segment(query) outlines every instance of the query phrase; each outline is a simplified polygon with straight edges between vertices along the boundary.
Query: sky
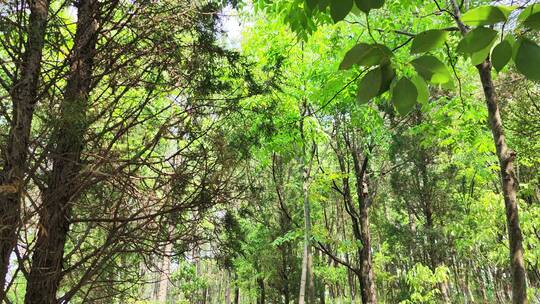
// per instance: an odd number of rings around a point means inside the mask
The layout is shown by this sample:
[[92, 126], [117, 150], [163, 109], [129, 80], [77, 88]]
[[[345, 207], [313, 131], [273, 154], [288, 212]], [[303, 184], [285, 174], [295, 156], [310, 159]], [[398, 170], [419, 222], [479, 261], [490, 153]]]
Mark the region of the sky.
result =
[[[238, 49], [241, 47], [242, 35], [242, 31], [246, 26], [245, 22], [242, 21], [238, 11], [231, 6], [229, 5], [224, 8], [221, 14], [222, 25], [222, 29], [225, 34], [227, 47], [234, 49]], [[250, 7], [246, 8], [250, 10]]]

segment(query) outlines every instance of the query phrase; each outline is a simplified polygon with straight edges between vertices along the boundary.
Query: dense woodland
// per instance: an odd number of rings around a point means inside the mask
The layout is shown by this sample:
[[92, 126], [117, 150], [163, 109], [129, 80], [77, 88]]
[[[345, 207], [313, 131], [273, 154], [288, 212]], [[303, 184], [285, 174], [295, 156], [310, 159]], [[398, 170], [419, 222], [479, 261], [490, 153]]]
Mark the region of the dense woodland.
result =
[[0, 302], [5, 304], [116, 303], [148, 304], [155, 303], [231, 304], [308, 303], [418, 304], [445, 303], [540, 303], [540, 4], [533, 1], [423, 0], [265, 0], [239, 1], [183, 0], [1, 0], [0, 5]]

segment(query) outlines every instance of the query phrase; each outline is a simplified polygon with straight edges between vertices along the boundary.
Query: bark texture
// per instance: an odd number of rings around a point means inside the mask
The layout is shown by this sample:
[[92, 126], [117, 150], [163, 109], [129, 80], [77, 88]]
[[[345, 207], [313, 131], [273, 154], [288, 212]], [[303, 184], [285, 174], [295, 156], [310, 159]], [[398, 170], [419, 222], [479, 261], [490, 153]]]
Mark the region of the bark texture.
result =
[[[509, 246], [510, 268], [512, 276], [512, 304], [523, 304], [527, 303], [526, 271], [525, 269], [522, 231], [520, 229], [517, 198], [518, 181], [514, 169], [514, 162], [516, 158], [516, 154], [507, 145], [505, 138], [503, 125], [495, 90], [494, 84], [491, 76], [492, 66], [490, 59], [486, 58], [482, 63], [476, 66], [478, 70], [484, 92], [486, 105], [488, 110], [488, 122], [492, 133], [500, 168], [500, 177], [505, 204], [508, 237], [509, 239]], [[454, 16], [459, 29], [464, 36], [469, 30], [461, 20], [461, 15], [459, 7], [455, 0], [450, 1], [453, 8]]]
[[49, 304], [56, 303], [56, 295], [62, 276], [62, 270], [64, 247], [69, 228], [72, 205], [72, 201], [77, 192], [77, 182], [81, 167], [80, 160], [83, 147], [83, 139], [86, 129], [86, 113], [88, 102], [98, 29], [98, 0], [83, 0], [78, 3], [78, 13], [77, 26], [71, 60], [70, 71], [68, 78], [61, 109], [60, 119], [53, 138], [56, 144], [52, 154], [53, 169], [48, 178], [47, 187], [43, 195], [43, 205], [40, 211], [39, 229], [27, 285], [27, 292], [25, 298], [25, 304]]
[[368, 157], [364, 155], [364, 160], [361, 166], [360, 165], [358, 151], [352, 150], [354, 165], [359, 215], [360, 232], [360, 240], [362, 244], [362, 248], [360, 250], [360, 278], [362, 303], [369, 304], [377, 304], [376, 290], [373, 272], [370, 231], [369, 228], [369, 206], [370, 208], [369, 195], [367, 185], [364, 181], [366, 176], [366, 172], [368, 164]]
[[519, 221], [517, 197], [517, 191], [518, 183], [514, 168], [514, 163], [516, 156], [515, 152], [509, 149], [506, 143], [503, 126], [498, 103], [495, 96], [495, 91], [491, 75], [491, 62], [486, 59], [483, 63], [477, 66], [480, 76], [488, 110], [489, 122], [495, 144], [500, 167], [502, 190], [505, 203], [507, 225], [508, 239], [509, 237], [510, 262], [512, 277], [512, 303], [519, 304], [527, 303], [526, 288], [526, 273], [524, 261], [523, 239]]
[[41, 69], [42, 53], [47, 23], [49, 4], [48, 0], [29, 1], [30, 14], [28, 28], [28, 35], [20, 69], [20, 75], [13, 85], [11, 93], [13, 112], [6, 152], [4, 156], [5, 166], [0, 174], [0, 301], [4, 299], [4, 288], [6, 281], [6, 277], [9, 266], [9, 259], [12, 251], [17, 241], [17, 231], [19, 224], [21, 201], [21, 196], [27, 159], [32, 119], [35, 106], [37, 102], [39, 75]]
[[367, 180], [367, 171], [369, 163], [369, 157], [363, 154], [358, 145], [354, 132], [348, 132], [344, 131], [343, 136], [348, 153], [352, 159], [354, 172], [357, 203], [355, 208], [349, 184], [349, 173], [346, 164], [346, 160], [341, 150], [341, 146], [338, 141], [337, 156], [340, 168], [345, 177], [342, 178], [343, 189], [342, 193], [344, 197], [345, 208], [351, 219], [352, 229], [355, 239], [361, 243], [362, 247], [358, 249], [359, 266], [355, 273], [359, 278], [362, 303], [369, 304], [377, 304], [377, 299], [376, 288], [374, 279], [371, 246], [371, 238], [369, 226], [369, 211], [370, 205], [369, 192]]

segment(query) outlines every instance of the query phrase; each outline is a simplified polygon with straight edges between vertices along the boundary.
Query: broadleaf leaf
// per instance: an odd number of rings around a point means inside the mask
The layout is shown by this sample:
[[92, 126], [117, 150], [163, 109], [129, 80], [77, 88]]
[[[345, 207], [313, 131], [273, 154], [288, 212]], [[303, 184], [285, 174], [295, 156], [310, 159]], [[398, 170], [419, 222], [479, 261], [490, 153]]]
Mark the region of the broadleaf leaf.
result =
[[498, 23], [507, 21], [509, 15], [514, 8], [505, 6], [481, 6], [472, 9], [463, 14], [461, 20], [466, 24], [471, 26], [490, 25]]
[[344, 19], [348, 14], [351, 10], [353, 5], [353, 0], [332, 0], [330, 4], [330, 13], [332, 18], [336, 23]]
[[409, 113], [414, 107], [416, 105], [418, 94], [415, 84], [410, 80], [404, 77], [403, 76], [396, 84], [393, 89], [392, 94], [392, 102], [400, 115], [405, 115]]
[[512, 56], [512, 47], [509, 41], [508, 40], [504, 40], [498, 44], [493, 50], [491, 58], [493, 66], [497, 72], [501, 71], [506, 65], [510, 60]]
[[540, 81], [540, 48], [537, 44], [530, 40], [526, 39], [521, 39], [516, 46], [517, 47], [516, 54], [514, 59], [516, 66], [517, 70], [529, 79], [533, 80]]
[[422, 76], [425, 80], [435, 84], [443, 84], [447, 83], [451, 81], [451, 75], [445, 64], [435, 57], [429, 55], [425, 55], [411, 61], [411, 63], [414, 67], [420, 76]]
[[411, 53], [423, 53], [439, 47], [443, 45], [448, 35], [448, 32], [443, 30], [439, 30], [433, 29], [435, 30], [430, 30], [422, 32], [415, 36], [412, 43], [411, 49]]
[[369, 13], [370, 10], [375, 9], [381, 8], [384, 4], [384, 0], [355, 0], [355, 3], [357, 7], [361, 10], [366, 13]]
[[378, 65], [387, 62], [392, 55], [392, 53], [386, 46], [379, 44], [371, 44], [361, 43], [356, 45], [347, 52], [344, 57], [340, 65], [339, 69], [347, 69], [351, 68], [355, 64], [368, 67]]
[[380, 67], [377, 67], [366, 74], [360, 81], [358, 85], [357, 98], [357, 103], [363, 104], [369, 102], [370, 100], [378, 95], [381, 87], [382, 81], [382, 72]]

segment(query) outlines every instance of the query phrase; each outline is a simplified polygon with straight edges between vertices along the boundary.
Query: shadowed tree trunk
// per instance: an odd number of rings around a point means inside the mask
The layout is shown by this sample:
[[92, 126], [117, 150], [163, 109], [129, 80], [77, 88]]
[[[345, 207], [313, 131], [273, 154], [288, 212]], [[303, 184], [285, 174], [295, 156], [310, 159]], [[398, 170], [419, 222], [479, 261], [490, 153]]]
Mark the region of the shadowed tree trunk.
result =
[[19, 220], [21, 204], [21, 196], [26, 165], [32, 118], [37, 100], [38, 85], [48, 14], [49, 4], [48, 0], [29, 1], [30, 14], [28, 28], [28, 35], [20, 69], [20, 75], [14, 83], [11, 92], [13, 111], [5, 156], [5, 165], [0, 175], [0, 302], [5, 298], [4, 289], [9, 263], [10, 255], [17, 241], [17, 229], [19, 225]]
[[224, 295], [225, 297], [225, 304], [231, 304], [231, 279], [230, 270], [227, 269], [226, 272], [226, 283]]
[[[169, 279], [171, 272], [171, 257], [173, 246], [172, 242], [170, 242], [165, 245], [161, 264], [159, 285], [157, 299], [159, 303], [166, 303], [169, 283]], [[171, 231], [172, 229], [172, 225], [169, 229]]]
[[257, 304], [265, 304], [266, 297], [265, 292], [265, 287], [264, 280], [261, 278], [257, 278], [258, 287], [259, 291], [257, 300]]
[[52, 154], [53, 169], [48, 177], [47, 188], [43, 195], [43, 205], [40, 210], [39, 229], [27, 285], [27, 292], [25, 298], [25, 304], [42, 304], [56, 303], [56, 295], [62, 276], [62, 268], [64, 247], [69, 229], [73, 198], [77, 191], [77, 177], [81, 168], [80, 160], [83, 147], [83, 137], [86, 130], [86, 113], [90, 89], [93, 64], [98, 28], [98, 0], [83, 0], [78, 3], [77, 29], [75, 36], [70, 68], [60, 114], [59, 124], [54, 131], [53, 139], [55, 143]]
[[[476, 66], [478, 70], [485, 98], [486, 105], [488, 110], [488, 122], [492, 133], [500, 168], [500, 177], [505, 204], [507, 227], [509, 242], [510, 267], [512, 278], [512, 303], [517, 304], [522, 304], [527, 303], [526, 271], [524, 261], [524, 251], [522, 243], [523, 239], [519, 221], [517, 197], [518, 180], [517, 180], [514, 168], [514, 162], [516, 158], [515, 152], [509, 149], [506, 143], [502, 120], [496, 95], [495, 89], [491, 75], [492, 67], [491, 61], [488, 57], [485, 61]], [[469, 30], [461, 20], [461, 16], [459, 7], [455, 0], [451, 0], [454, 12], [455, 19], [462, 35], [465, 35]]]
[[235, 273], [234, 277], [235, 279], [234, 296], [234, 302], [235, 304], [239, 304], [240, 296], [240, 291], [238, 285], [238, 283], [236, 283], [238, 278], [236, 272]]
[[374, 280], [371, 247], [371, 240], [369, 226], [369, 211], [370, 203], [367, 185], [364, 181], [366, 177], [366, 172], [368, 164], [368, 155], [364, 156], [364, 160], [361, 166], [357, 151], [351, 151], [353, 158], [356, 181], [356, 187], [358, 204], [360, 231], [360, 238], [362, 245], [360, 252], [360, 270], [362, 303], [369, 304], [377, 304], [376, 289]]
[[[374, 280], [371, 249], [371, 242], [369, 226], [369, 209], [370, 205], [368, 189], [366, 181], [366, 174], [369, 162], [368, 156], [364, 155], [361, 161], [362, 156], [353, 133], [344, 133], [343, 135], [347, 148], [353, 162], [355, 180], [355, 184], [357, 195], [357, 209], [353, 206], [351, 193], [348, 176], [342, 179], [343, 187], [343, 192], [347, 211], [351, 217], [353, 234], [356, 240], [361, 241], [362, 247], [358, 249], [359, 267], [357, 274], [359, 278], [362, 303], [369, 304], [373, 304], [377, 303], [376, 289]], [[348, 174], [345, 164], [345, 159], [343, 155], [338, 155], [338, 159], [341, 171]], [[338, 150], [342, 150], [341, 149], [338, 143]]]

